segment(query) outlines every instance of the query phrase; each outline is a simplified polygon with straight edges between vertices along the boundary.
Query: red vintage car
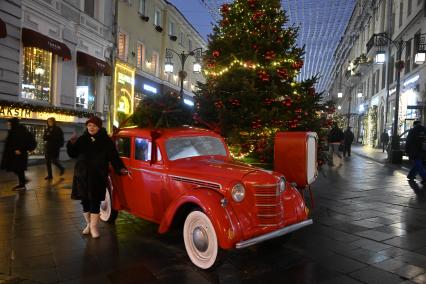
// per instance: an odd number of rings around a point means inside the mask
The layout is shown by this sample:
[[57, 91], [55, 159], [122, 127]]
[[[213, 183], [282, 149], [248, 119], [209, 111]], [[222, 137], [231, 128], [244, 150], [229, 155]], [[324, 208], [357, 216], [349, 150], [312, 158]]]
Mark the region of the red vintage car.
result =
[[208, 269], [215, 264], [220, 248], [225, 250], [244, 248], [266, 240], [278, 237], [312, 224], [312, 220], [308, 218], [308, 210], [302, 197], [296, 189], [279, 173], [262, 169], [236, 161], [231, 157], [223, 138], [214, 132], [195, 128], [187, 127], [176, 129], [153, 130], [137, 128], [122, 128], [113, 137], [120, 155], [128, 170], [130, 175], [120, 176], [111, 171], [106, 199], [101, 206], [101, 220], [113, 223], [119, 210], [124, 210], [136, 216], [159, 224], [159, 233], [165, 233], [174, 225], [183, 226], [183, 237], [187, 253], [193, 264], [203, 269]]

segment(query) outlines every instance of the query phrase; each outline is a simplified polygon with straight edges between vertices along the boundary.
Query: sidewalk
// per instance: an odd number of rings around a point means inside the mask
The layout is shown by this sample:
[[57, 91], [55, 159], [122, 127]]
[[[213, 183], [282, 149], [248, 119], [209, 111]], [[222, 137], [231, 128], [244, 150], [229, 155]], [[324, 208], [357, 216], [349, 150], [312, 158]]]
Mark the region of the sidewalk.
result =
[[359, 156], [376, 161], [377, 162], [398, 170], [409, 171], [410, 166], [411, 168], [410, 162], [406, 156], [403, 156], [403, 160], [401, 165], [396, 164], [392, 164], [387, 161], [388, 156], [387, 151], [383, 153], [381, 148], [375, 148], [371, 146], [366, 146], [358, 144], [353, 144], [352, 147], [352, 153]]

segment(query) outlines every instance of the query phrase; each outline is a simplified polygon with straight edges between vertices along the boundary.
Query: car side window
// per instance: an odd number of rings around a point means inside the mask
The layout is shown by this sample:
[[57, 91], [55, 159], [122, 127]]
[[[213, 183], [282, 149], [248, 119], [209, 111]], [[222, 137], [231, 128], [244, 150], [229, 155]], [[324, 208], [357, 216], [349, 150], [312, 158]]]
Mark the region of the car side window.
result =
[[[135, 137], [135, 160], [144, 161], [149, 161], [151, 160], [152, 142], [145, 138], [141, 138], [137, 137], [136, 139]], [[160, 161], [162, 160], [161, 153], [158, 148], [157, 150], [157, 160]]]
[[135, 160], [144, 161], [149, 161], [150, 152], [148, 150], [149, 141], [147, 139], [141, 138], [136, 138], [135, 141]]
[[120, 157], [123, 157], [130, 158], [130, 138], [128, 137], [118, 137], [116, 140], [116, 146]]

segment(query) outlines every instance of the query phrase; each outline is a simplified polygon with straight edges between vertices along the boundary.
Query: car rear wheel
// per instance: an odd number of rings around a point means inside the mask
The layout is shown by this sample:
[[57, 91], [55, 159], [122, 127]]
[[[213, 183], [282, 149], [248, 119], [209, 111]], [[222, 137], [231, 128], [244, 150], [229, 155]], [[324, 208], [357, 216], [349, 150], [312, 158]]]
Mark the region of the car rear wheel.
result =
[[105, 197], [104, 201], [101, 202], [100, 209], [100, 219], [105, 222], [110, 223], [114, 223], [118, 215], [118, 211], [113, 209], [112, 206], [112, 191], [113, 187], [112, 186], [111, 180], [108, 176], [108, 180]]
[[186, 251], [193, 264], [202, 269], [207, 269], [212, 267], [215, 263], [218, 256], [219, 247], [215, 230], [208, 216], [204, 213], [200, 211], [193, 211], [188, 214], [184, 223], [183, 234]]

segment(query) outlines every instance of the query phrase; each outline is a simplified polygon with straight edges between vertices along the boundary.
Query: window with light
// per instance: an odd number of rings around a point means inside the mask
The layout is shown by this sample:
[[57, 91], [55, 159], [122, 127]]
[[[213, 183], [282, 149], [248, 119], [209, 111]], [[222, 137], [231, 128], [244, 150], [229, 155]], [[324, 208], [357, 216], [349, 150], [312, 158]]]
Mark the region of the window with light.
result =
[[145, 60], [145, 49], [144, 44], [140, 43], [138, 43], [137, 46], [137, 66], [140, 70], [141, 69], [143, 68], [143, 64]]
[[21, 97], [24, 99], [29, 99], [49, 102], [51, 97], [52, 77], [53, 68], [52, 61], [52, 53], [48, 51], [34, 47], [24, 47], [23, 52], [23, 60], [22, 85]]
[[126, 61], [127, 53], [127, 35], [121, 32], [119, 33], [118, 48], [118, 54], [119, 58], [125, 61]]
[[96, 94], [97, 74], [95, 71], [91, 70], [86, 67], [82, 66], [78, 66], [77, 82], [76, 93], [76, 99], [75, 104], [77, 108], [90, 110], [95, 111], [96, 109]]

